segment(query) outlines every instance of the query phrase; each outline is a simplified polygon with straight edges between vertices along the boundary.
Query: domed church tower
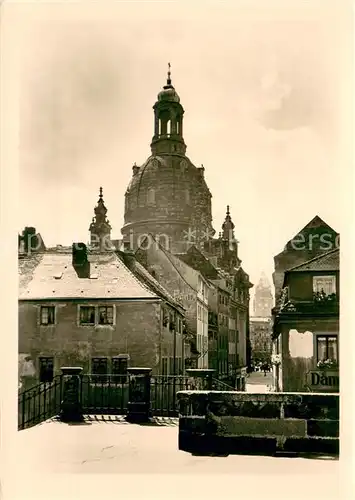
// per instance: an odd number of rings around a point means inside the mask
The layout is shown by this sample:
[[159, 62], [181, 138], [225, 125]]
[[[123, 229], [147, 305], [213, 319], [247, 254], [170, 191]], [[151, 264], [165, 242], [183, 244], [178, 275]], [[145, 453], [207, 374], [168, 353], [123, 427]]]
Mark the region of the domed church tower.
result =
[[212, 226], [211, 195], [204, 178], [204, 168], [195, 166], [186, 155], [186, 146], [183, 136], [183, 119], [184, 111], [177, 93], [172, 83], [169, 63], [167, 83], [159, 94], [157, 101], [153, 107], [154, 113], [154, 133], [151, 144], [151, 155], [142, 166], [133, 165], [132, 178], [125, 194], [124, 225], [122, 229], [123, 239], [126, 247], [136, 249], [146, 238], [149, 233], [164, 246], [174, 252], [183, 252], [192, 244], [198, 244], [207, 238], [212, 238], [215, 232]]

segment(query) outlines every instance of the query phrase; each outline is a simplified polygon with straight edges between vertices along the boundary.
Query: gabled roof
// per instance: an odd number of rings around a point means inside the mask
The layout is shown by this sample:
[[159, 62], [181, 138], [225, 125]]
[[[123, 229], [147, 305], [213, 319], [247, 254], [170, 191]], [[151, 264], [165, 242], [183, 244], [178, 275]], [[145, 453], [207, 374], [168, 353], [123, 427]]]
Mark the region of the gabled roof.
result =
[[132, 271], [137, 277], [139, 279], [158, 295], [162, 297], [175, 307], [184, 310], [183, 306], [153, 277], [135, 258], [133, 266]]
[[293, 272], [316, 271], [339, 271], [339, 249], [335, 249], [314, 258], [301, 264], [287, 270], [286, 273]]
[[[340, 235], [317, 215], [288, 241], [283, 251], [276, 256], [277, 257], [291, 250], [294, 250], [294, 246], [295, 242], [298, 246], [303, 240], [299, 241], [300, 237], [305, 238], [306, 242], [311, 235], [313, 235], [312, 240], [312, 248], [316, 249], [316, 245], [322, 243], [321, 236], [327, 235], [327, 242], [323, 241], [323, 243], [331, 244], [332, 246], [328, 248], [334, 249], [336, 245], [336, 239]], [[298, 251], [299, 246], [295, 247]], [[318, 234], [318, 237], [314, 236]]]
[[[174, 254], [169, 251], [162, 246], [159, 241], [156, 240], [153, 234], [149, 233], [149, 237], [151, 238], [154, 243], [154, 247], [159, 249], [166, 257], [177, 272], [183, 279], [183, 280], [187, 282], [185, 278], [182, 275], [180, 271], [176, 266], [175, 263], [183, 262], [187, 266], [200, 276], [205, 283], [209, 286], [209, 281], [203, 274], [200, 270], [193, 267], [188, 263], [184, 262], [184, 260], [179, 258], [181, 254]], [[139, 248], [135, 251], [135, 255], [143, 255], [146, 251]], [[144, 246], [148, 238], [142, 241], [142, 245]], [[189, 287], [192, 285], [188, 283]], [[194, 291], [197, 292], [197, 290]]]
[[148, 299], [159, 299], [158, 295], [154, 293], [140, 281], [133, 274], [115, 253], [88, 254], [88, 259], [90, 263], [90, 278], [79, 278], [72, 264], [72, 253], [45, 253], [38, 257], [31, 257], [19, 260], [19, 300], [54, 299]]
[[178, 258], [194, 269], [198, 271], [203, 275], [205, 279], [218, 279], [220, 274], [216, 268], [212, 264], [202, 253], [197, 247], [193, 245], [186, 253], [179, 254], [175, 254]]

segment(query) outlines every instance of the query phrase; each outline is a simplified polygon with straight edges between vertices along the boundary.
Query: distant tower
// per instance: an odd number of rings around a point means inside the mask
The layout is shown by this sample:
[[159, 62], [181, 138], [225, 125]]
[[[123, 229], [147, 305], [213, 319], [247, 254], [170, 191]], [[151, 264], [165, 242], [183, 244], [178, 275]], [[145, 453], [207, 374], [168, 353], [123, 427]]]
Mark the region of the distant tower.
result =
[[273, 307], [273, 297], [270, 283], [265, 274], [263, 272], [260, 279], [255, 289], [255, 293], [253, 307], [253, 316], [262, 317], [266, 318], [271, 316], [271, 311]]
[[96, 216], [93, 218], [89, 228], [90, 234], [90, 245], [92, 249], [103, 251], [110, 250], [111, 246], [110, 238], [111, 232], [111, 226], [106, 216], [107, 212], [107, 208], [105, 206], [103, 198], [103, 191], [101, 186], [100, 188], [99, 199], [97, 205], [94, 210]]

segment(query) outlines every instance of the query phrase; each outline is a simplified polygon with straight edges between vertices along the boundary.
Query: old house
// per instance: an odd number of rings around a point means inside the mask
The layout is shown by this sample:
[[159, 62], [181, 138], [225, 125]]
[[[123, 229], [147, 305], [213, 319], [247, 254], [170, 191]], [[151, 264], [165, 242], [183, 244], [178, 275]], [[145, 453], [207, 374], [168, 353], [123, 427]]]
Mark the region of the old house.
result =
[[275, 382], [277, 390], [303, 392], [308, 390], [316, 392], [333, 392], [339, 390], [339, 249], [334, 249], [303, 263], [293, 267], [285, 272], [280, 302], [274, 313], [274, 325], [273, 329], [275, 366]]
[[241, 261], [238, 256], [238, 247], [234, 235], [234, 226], [227, 206], [227, 212], [225, 220], [222, 226], [222, 231], [218, 239], [211, 240], [200, 249], [193, 245], [184, 253], [177, 256], [195, 269], [200, 271], [212, 285], [209, 289], [209, 350], [210, 368], [215, 369], [220, 379], [232, 386], [242, 390], [245, 386], [247, 368], [250, 361], [249, 334], [249, 290], [252, 285], [248, 276], [241, 267]]
[[[124, 373], [128, 364], [135, 366], [151, 367], [154, 373], [166, 373], [166, 359], [170, 360], [176, 372], [182, 372], [184, 364], [183, 334], [184, 310], [170, 294], [144, 274], [138, 263], [132, 270], [120, 253], [110, 250], [108, 245], [90, 248], [79, 242], [70, 248], [61, 247], [43, 252], [19, 255], [19, 346], [20, 364], [19, 368], [22, 388], [43, 381], [51, 380], [64, 365], [82, 366], [85, 373], [100, 374], [111, 373], [115, 374]], [[98, 227], [92, 226], [92, 230], [104, 229], [102, 234], [107, 240], [107, 233], [101, 222]], [[102, 241], [99, 230], [96, 240], [91, 234], [91, 241]], [[106, 210], [100, 192], [99, 207]]]
[[208, 368], [208, 292], [210, 284], [202, 273], [187, 264], [178, 256], [171, 253], [167, 250], [155, 240], [153, 235], [149, 235], [146, 241], [135, 253], [136, 257], [153, 277], [165, 288], [169, 291], [184, 308], [186, 317], [185, 326], [186, 339], [190, 339], [186, 346], [186, 352], [191, 351], [187, 361], [187, 367]]
[[339, 234], [327, 224], [318, 216], [315, 216], [310, 222], [287, 242], [283, 251], [274, 257], [274, 268], [273, 279], [275, 290], [275, 304], [276, 308], [280, 299], [284, 276], [285, 271], [297, 265], [307, 261], [317, 256], [334, 249], [339, 248]]

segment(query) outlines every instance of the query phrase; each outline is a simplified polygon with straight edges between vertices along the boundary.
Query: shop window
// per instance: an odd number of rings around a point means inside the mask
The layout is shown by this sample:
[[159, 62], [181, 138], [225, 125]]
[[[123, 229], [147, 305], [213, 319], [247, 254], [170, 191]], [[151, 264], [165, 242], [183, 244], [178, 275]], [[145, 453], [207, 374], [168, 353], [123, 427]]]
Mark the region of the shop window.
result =
[[80, 309], [80, 324], [83, 325], [94, 325], [95, 323], [95, 307], [91, 306], [81, 306]]
[[333, 361], [338, 362], [338, 340], [337, 336], [332, 336], [328, 335], [326, 336], [317, 336], [317, 362], [321, 361], [328, 360], [328, 359]]
[[107, 380], [108, 366], [108, 359], [104, 357], [102, 358], [92, 358], [91, 369], [92, 378], [93, 382], [106, 382]]
[[99, 307], [99, 324], [102, 325], [113, 325], [113, 306], [103, 306]]
[[336, 280], [335, 276], [316, 276], [314, 277], [313, 278], [313, 292], [316, 294], [320, 293], [326, 295], [326, 296], [331, 295], [336, 293]]
[[55, 323], [55, 307], [53, 306], [42, 306], [41, 309], [41, 325], [54, 325]]
[[40, 357], [39, 360], [39, 378], [41, 383], [48, 383], [53, 381], [54, 371], [54, 358], [52, 357]]

